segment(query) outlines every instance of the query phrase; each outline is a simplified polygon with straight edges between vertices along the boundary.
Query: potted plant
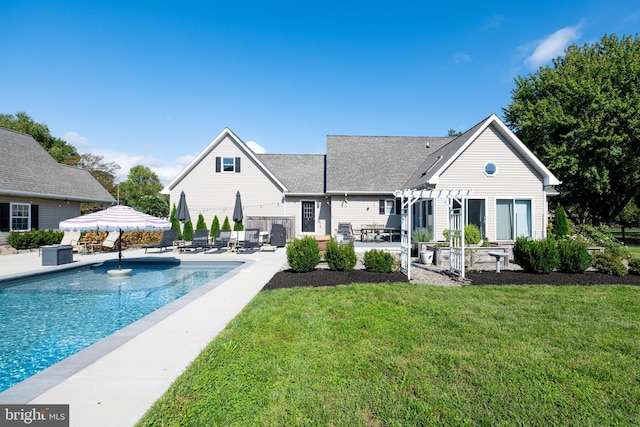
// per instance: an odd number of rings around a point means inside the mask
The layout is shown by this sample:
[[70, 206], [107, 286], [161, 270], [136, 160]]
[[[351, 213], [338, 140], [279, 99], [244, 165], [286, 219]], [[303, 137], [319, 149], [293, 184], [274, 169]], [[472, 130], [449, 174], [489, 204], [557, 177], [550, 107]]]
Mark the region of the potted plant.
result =
[[419, 253], [422, 252], [424, 244], [431, 241], [432, 235], [431, 231], [426, 228], [416, 228], [412, 233], [412, 257], [418, 257]]

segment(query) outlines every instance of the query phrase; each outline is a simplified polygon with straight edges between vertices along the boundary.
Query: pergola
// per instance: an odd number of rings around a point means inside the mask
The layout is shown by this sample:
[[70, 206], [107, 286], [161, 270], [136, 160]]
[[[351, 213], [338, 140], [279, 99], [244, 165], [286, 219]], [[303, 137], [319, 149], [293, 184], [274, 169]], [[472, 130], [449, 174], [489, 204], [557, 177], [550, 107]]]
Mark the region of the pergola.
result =
[[[411, 279], [411, 259], [412, 207], [416, 202], [426, 199], [439, 199], [447, 201], [449, 212], [449, 227], [450, 261], [449, 272], [461, 277], [465, 277], [464, 253], [465, 249], [464, 236], [464, 222], [466, 206], [465, 199], [472, 195], [472, 190], [461, 189], [457, 190], [426, 190], [406, 189], [394, 192], [396, 198], [400, 198], [402, 207], [401, 218], [401, 268], [409, 280]], [[454, 202], [457, 202], [459, 207], [455, 207]]]

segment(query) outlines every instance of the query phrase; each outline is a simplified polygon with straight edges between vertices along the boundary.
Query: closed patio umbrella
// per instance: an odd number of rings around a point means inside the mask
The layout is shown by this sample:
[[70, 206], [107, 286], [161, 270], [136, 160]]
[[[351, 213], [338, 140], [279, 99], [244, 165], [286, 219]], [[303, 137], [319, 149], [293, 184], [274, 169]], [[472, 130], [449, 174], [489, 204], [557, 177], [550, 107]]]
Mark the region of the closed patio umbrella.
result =
[[[241, 223], [243, 220], [243, 211], [240, 193], [241, 192], [237, 191], [233, 215], [232, 220], [236, 223]], [[237, 231], [237, 239], [239, 235], [239, 231]]]
[[182, 190], [179, 200], [175, 215], [176, 219], [183, 224], [183, 237], [184, 235], [184, 225], [191, 220], [189, 212], [186, 201], [186, 194]]
[[[67, 231], [112, 231], [119, 230], [121, 235], [123, 231], [131, 231], [135, 230], [144, 231], [151, 231], [162, 230], [171, 228], [171, 223], [164, 219], [159, 218], [137, 211], [131, 207], [118, 205], [100, 211], [68, 219], [60, 222], [59, 225], [60, 230]], [[118, 245], [119, 255], [118, 269], [122, 270], [121, 260], [122, 256], [121, 238]]]

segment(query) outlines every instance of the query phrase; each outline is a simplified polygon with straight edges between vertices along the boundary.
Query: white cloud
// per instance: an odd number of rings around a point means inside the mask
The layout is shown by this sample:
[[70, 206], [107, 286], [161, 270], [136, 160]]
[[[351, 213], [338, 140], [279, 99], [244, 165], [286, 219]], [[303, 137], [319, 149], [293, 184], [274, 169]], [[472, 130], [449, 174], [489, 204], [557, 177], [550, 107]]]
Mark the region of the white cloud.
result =
[[526, 58], [525, 63], [529, 68], [536, 68], [545, 65], [554, 58], [562, 55], [567, 46], [576, 41], [580, 37], [579, 28], [580, 30], [580, 25], [572, 27], [565, 27], [548, 36], [543, 40], [535, 43], [536, 47], [532, 54]]
[[259, 154], [264, 154], [268, 151], [263, 147], [256, 142], [254, 141], [247, 141], [246, 144], [254, 153]]
[[73, 131], [69, 131], [64, 134], [63, 137], [64, 140], [71, 145], [76, 146], [88, 146], [89, 142], [87, 138]]
[[471, 57], [467, 54], [463, 52], [459, 52], [455, 54], [453, 58], [454, 62], [458, 64], [470, 62], [471, 61]]

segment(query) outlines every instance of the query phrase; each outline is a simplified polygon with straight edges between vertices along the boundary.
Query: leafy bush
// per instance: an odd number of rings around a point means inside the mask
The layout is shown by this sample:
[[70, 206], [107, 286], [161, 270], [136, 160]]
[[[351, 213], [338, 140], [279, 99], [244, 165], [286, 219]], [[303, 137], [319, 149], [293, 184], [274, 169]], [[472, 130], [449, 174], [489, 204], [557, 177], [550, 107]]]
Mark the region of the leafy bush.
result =
[[212, 221], [211, 229], [210, 233], [211, 237], [215, 237], [220, 229], [220, 225], [218, 217], [217, 218], [217, 214]]
[[387, 252], [380, 250], [373, 249], [365, 252], [363, 260], [366, 269], [373, 272], [392, 272], [395, 260], [393, 255]]
[[560, 259], [559, 269], [564, 272], [571, 273], [583, 273], [592, 265], [593, 259], [587, 248], [587, 245], [581, 242], [570, 240], [562, 240], [558, 242], [558, 248]]
[[232, 230], [228, 216], [226, 216], [224, 220], [223, 224], [221, 228], [221, 230], [230, 231]]
[[176, 239], [178, 240], [182, 240], [183, 238], [180, 223], [178, 219], [176, 217], [176, 205], [174, 204], [170, 215], [171, 229], [173, 230], [177, 230], [178, 232]]
[[481, 234], [480, 230], [477, 225], [473, 224], [467, 224], [464, 229], [465, 237], [465, 244], [468, 245], [478, 244], [481, 240]]
[[191, 219], [184, 224], [184, 226], [182, 240], [188, 241], [192, 241], [193, 237], [193, 225]]
[[623, 258], [629, 258], [628, 249], [619, 241], [613, 236], [609, 227], [605, 225], [595, 226], [586, 224], [582, 224], [575, 227], [576, 236], [576, 240], [583, 241], [590, 246], [597, 246], [604, 247], [606, 252], [611, 254], [616, 257]]
[[525, 271], [539, 274], [544, 273], [550, 273], [560, 265], [560, 258], [558, 249], [555, 240], [551, 238], [543, 240], [532, 240], [527, 237], [518, 237], [514, 245], [513, 252], [515, 262], [521, 266]]
[[419, 242], [428, 242], [432, 239], [432, 234], [430, 230], [426, 228], [417, 228], [413, 231], [412, 236], [412, 241]]
[[570, 224], [565, 211], [562, 206], [558, 203], [557, 205], [555, 218], [554, 218], [552, 231], [553, 235], [558, 238], [562, 238], [570, 234]]
[[330, 270], [345, 271], [349, 271], [353, 270], [357, 262], [357, 256], [353, 245], [349, 244], [338, 245], [332, 237], [331, 239], [327, 244], [324, 257], [328, 264]]
[[636, 274], [640, 274], [640, 258], [638, 258], [630, 261], [629, 262], [629, 271], [632, 273]]
[[199, 213], [197, 222], [196, 226], [196, 230], [206, 230], [207, 228], [206, 223], [204, 219], [204, 217], [202, 213]]
[[628, 272], [627, 267], [622, 263], [622, 259], [618, 256], [611, 253], [606, 252], [604, 253], [596, 253], [594, 257], [593, 266], [600, 271], [607, 274], [618, 276], [625, 276]]
[[244, 226], [242, 222], [238, 222], [240, 223], [234, 223], [233, 230], [234, 231], [242, 231], [244, 230]]
[[308, 236], [294, 239], [286, 248], [287, 259], [290, 267], [293, 271], [300, 273], [314, 270], [320, 261], [320, 252], [318, 244], [315, 238]]
[[18, 250], [35, 248], [47, 245], [56, 244], [60, 243], [65, 232], [50, 230], [32, 230], [23, 232], [15, 231], [11, 231], [7, 239], [7, 243], [13, 248]]

